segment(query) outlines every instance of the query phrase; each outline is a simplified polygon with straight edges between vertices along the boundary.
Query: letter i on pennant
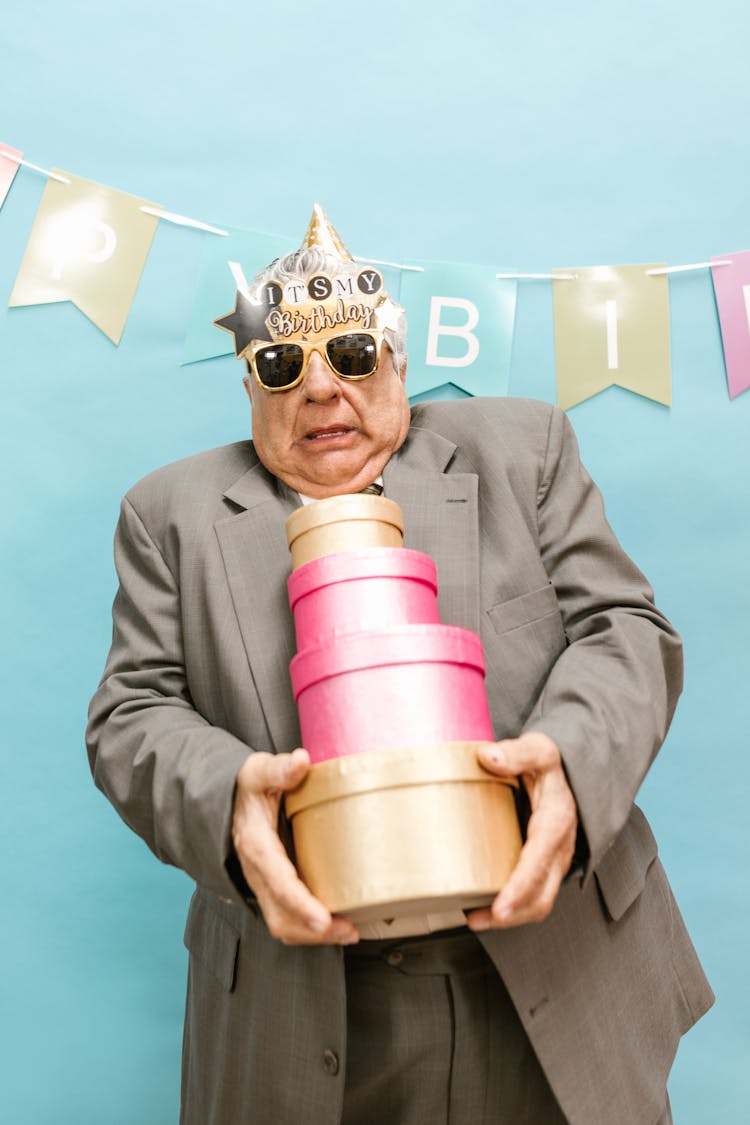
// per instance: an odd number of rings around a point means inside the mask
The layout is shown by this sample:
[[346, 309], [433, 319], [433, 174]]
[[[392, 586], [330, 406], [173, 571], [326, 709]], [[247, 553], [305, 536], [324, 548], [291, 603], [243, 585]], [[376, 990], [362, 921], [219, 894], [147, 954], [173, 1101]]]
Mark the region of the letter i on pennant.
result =
[[615, 384], [666, 405], [671, 403], [668, 285], [666, 276], [649, 276], [647, 271], [656, 267], [648, 265], [557, 270], [553, 287], [558, 404], [566, 409]]
[[610, 299], [605, 302], [607, 329], [607, 350], [608, 362], [607, 366], [610, 371], [618, 369], [617, 311], [617, 301]]

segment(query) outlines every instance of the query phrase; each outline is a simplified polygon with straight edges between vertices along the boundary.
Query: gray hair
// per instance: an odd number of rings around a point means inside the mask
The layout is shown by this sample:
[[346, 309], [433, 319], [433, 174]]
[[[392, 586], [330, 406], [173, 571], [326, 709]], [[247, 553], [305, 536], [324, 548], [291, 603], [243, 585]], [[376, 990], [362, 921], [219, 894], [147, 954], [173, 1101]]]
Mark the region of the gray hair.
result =
[[[330, 277], [356, 277], [366, 263], [360, 263], [329, 254], [318, 247], [310, 247], [298, 250], [272, 262], [256, 275], [250, 286], [251, 292], [269, 282], [276, 282], [283, 287], [289, 281], [297, 281], [306, 282], [317, 274], [322, 273]], [[398, 372], [406, 358], [406, 315], [403, 309], [399, 309], [397, 329], [385, 328], [384, 338], [392, 354], [394, 366]]]

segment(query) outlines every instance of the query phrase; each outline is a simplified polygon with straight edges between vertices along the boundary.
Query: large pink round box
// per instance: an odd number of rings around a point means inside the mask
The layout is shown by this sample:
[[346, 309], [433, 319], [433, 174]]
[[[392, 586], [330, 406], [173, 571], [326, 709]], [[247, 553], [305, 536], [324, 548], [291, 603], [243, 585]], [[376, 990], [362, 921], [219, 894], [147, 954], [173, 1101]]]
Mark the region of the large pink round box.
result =
[[300, 719], [302, 741], [314, 764], [340, 756], [413, 745], [459, 741], [493, 740], [493, 733], [484, 683], [485, 667], [480, 639], [467, 629], [439, 624], [406, 625], [340, 636], [322, 645], [297, 653], [289, 667]]
[[368, 549], [348, 551], [315, 559], [294, 570], [288, 581], [289, 600], [294, 615], [298, 650], [324, 643], [344, 633], [364, 632], [400, 624], [439, 623], [436, 568], [433, 560], [426, 554], [406, 548], [373, 547]]

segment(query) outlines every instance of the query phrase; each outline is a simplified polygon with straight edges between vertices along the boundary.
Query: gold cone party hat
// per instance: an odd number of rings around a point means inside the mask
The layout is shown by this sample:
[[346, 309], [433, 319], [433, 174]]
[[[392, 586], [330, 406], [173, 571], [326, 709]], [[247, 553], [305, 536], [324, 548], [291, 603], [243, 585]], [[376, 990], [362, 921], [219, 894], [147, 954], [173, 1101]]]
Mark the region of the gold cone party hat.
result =
[[234, 310], [213, 322], [219, 327], [234, 334], [236, 357], [245, 358], [252, 344], [284, 342], [294, 338], [308, 340], [327, 339], [334, 331], [347, 332], [398, 330], [403, 310], [389, 296], [384, 287], [384, 279], [378, 270], [365, 264], [353, 268], [347, 264], [355, 261], [320, 205], [316, 202], [300, 251], [315, 247], [342, 263], [340, 267], [331, 262], [331, 272], [306, 279], [293, 278], [285, 283], [263, 281], [251, 292], [246, 286], [237, 289]]
[[314, 205], [312, 215], [306, 233], [300, 246], [300, 250], [307, 248], [317, 247], [325, 252], [346, 260], [352, 260], [352, 256], [320, 205], [316, 201]]

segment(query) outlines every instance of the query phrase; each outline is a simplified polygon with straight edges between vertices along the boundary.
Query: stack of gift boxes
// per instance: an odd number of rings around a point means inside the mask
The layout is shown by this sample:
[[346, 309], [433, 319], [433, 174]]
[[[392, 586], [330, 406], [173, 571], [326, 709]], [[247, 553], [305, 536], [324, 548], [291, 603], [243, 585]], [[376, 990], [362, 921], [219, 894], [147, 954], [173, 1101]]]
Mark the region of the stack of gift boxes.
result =
[[439, 623], [436, 565], [428, 555], [402, 547], [403, 523], [399, 506], [383, 496], [349, 495], [318, 501], [294, 512], [286, 525], [293, 567], [288, 586], [298, 645], [290, 670], [304, 744], [313, 766], [301, 787], [287, 797], [286, 810], [292, 821], [297, 865], [306, 884], [331, 910], [357, 920], [482, 905], [494, 898], [516, 861], [521, 844], [511, 786], [483, 771], [476, 758], [477, 743], [494, 739], [484, 683], [484, 661], [480, 639], [468, 630]]

